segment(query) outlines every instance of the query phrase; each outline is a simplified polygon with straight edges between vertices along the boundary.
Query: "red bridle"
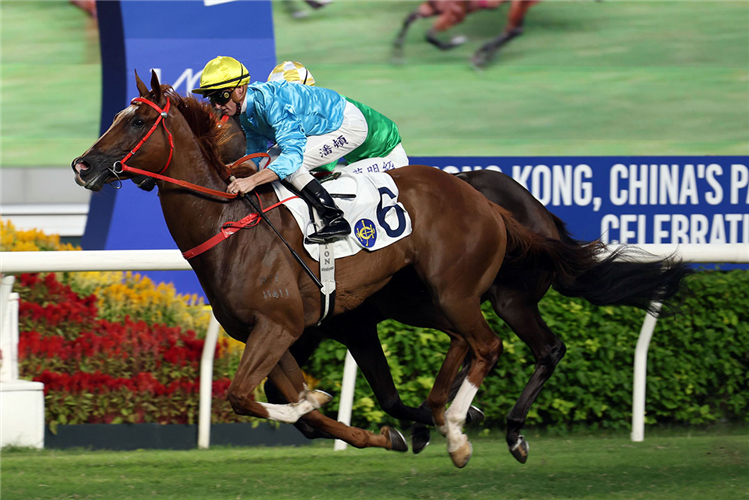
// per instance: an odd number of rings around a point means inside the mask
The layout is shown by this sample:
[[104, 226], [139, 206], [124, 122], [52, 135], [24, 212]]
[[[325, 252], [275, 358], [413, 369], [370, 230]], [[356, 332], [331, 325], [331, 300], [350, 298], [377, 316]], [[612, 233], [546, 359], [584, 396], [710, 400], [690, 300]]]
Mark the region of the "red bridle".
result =
[[[163, 110], [156, 104], [142, 97], [138, 97], [131, 100], [131, 104], [138, 102], [144, 103], [152, 107], [159, 115], [156, 121], [148, 132], [141, 140], [123, 159], [119, 161], [121, 168], [119, 172], [124, 172], [129, 171], [147, 175], [152, 173], [129, 167], [125, 162], [133, 156], [154, 132], [161, 122], [165, 130], [168, 135], [170, 147], [169, 157], [165, 165], [156, 175], [162, 174], [168, 167], [172, 158], [174, 150], [173, 138], [171, 132], [167, 129], [165, 121], [170, 108], [170, 101], [168, 98]], [[115, 164], [115, 172], [118, 173], [116, 169], [117, 161]]]
[[[129, 172], [150, 177], [175, 184], [192, 190], [225, 198], [229, 199], [233, 199], [237, 197], [238, 193], [228, 193], [208, 188], [184, 181], [161, 175], [168, 167], [173, 156], [174, 148], [173, 138], [171, 132], [167, 129], [165, 121], [170, 108], [170, 102], [168, 98], [164, 108], [162, 109], [156, 104], [142, 97], [132, 99], [131, 104], [138, 102], [144, 103], [150, 106], [159, 113], [159, 117], [149, 131], [137, 145], [121, 160], [115, 163], [112, 170], [116, 175], [125, 172]], [[164, 167], [157, 173], [151, 172], [126, 165], [126, 161], [132, 157], [153, 133], [160, 123], [162, 123], [164, 128], [168, 135], [170, 147], [169, 157]], [[258, 153], [240, 158], [228, 168], [232, 168], [250, 158], [262, 156], [269, 156], [265, 153]], [[119, 163], [120, 169], [116, 169]]]

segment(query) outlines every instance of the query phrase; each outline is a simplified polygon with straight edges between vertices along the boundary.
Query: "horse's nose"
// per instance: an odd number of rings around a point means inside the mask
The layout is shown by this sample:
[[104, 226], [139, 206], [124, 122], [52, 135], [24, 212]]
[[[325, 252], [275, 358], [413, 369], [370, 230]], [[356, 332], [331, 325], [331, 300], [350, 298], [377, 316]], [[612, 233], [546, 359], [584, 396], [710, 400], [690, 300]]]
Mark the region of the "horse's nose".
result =
[[87, 163], [83, 161], [82, 157], [76, 157], [71, 163], [71, 168], [78, 174], [89, 169], [91, 167]]

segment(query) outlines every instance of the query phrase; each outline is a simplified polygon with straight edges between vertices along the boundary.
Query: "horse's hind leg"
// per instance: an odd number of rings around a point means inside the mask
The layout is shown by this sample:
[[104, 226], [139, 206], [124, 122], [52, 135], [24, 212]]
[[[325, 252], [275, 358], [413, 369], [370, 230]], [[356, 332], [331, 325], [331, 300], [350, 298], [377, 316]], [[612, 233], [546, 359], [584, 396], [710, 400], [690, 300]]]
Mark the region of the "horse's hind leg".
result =
[[[472, 448], [467, 438], [461, 431], [472, 401], [476, 394], [480, 385], [501, 354], [502, 344], [483, 317], [478, 299], [472, 305], [469, 300], [442, 302], [443, 310], [463, 339], [453, 339], [448, 354], [428, 399], [429, 404], [433, 412], [435, 424], [447, 440], [448, 451], [454, 464], [461, 469], [466, 465], [471, 456]], [[473, 353], [474, 358], [466, 377], [447, 411], [445, 407], [449, 394], [449, 388], [457, 374], [459, 366], [468, 351], [468, 345]]]
[[[412, 450], [414, 454], [420, 453], [430, 443], [430, 431], [427, 425], [433, 425], [433, 420], [427, 423], [414, 420], [411, 433], [412, 443]], [[453, 382], [448, 395], [449, 402], [454, 399], [467, 374], [472, 358], [470, 352], [464, 359], [463, 365]], [[483, 421], [485, 417], [483, 412], [475, 406], [471, 406], [468, 411], [466, 419], [466, 425], [474, 424]], [[418, 408], [423, 409], [431, 414], [426, 400]]]
[[494, 58], [497, 52], [502, 46], [523, 33], [523, 23], [527, 10], [536, 2], [525, 0], [513, 0], [508, 15], [508, 22], [501, 35], [486, 43], [482, 47], [477, 50], [472, 58], [472, 64], [478, 68], [482, 68], [488, 65]]
[[551, 376], [555, 368], [566, 352], [565, 344], [554, 334], [541, 317], [536, 302], [523, 292], [504, 290], [496, 290], [490, 298], [495, 311], [508, 325], [530, 348], [536, 360], [535, 370], [507, 417], [507, 441], [510, 452], [520, 463], [525, 463], [528, 456], [528, 444], [520, 433], [530, 409], [545, 383]]

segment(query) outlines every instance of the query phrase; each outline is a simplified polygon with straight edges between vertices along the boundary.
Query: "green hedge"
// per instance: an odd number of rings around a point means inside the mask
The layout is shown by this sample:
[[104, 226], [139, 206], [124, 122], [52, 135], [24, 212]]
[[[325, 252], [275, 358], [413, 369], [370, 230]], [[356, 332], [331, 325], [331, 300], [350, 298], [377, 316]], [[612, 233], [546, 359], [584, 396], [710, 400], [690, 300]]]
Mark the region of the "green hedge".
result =
[[[720, 421], [749, 422], [749, 270], [701, 272], [686, 279], [691, 293], [686, 295], [680, 315], [658, 321], [648, 356], [646, 423], [702, 425]], [[566, 344], [567, 353], [537, 399], [528, 417], [527, 425], [571, 430], [577, 427], [623, 430], [630, 426], [631, 416], [634, 349], [644, 317], [644, 312], [628, 307], [595, 307], [580, 299], [569, 299], [552, 291], [539, 303], [542, 315], [547, 323]], [[380, 324], [379, 334], [401, 397], [406, 404], [418, 405], [426, 396], [449, 345], [448, 336], [436, 331], [409, 327], [390, 321]], [[497, 365], [484, 382], [474, 403], [486, 413], [485, 427], [504, 427], [506, 416], [533, 371], [534, 360], [530, 351], [489, 308], [485, 307], [485, 315], [504, 343], [504, 352]], [[326, 409], [327, 414], [336, 418], [345, 348], [333, 341], [325, 341], [305, 367], [306, 371], [320, 381], [318, 387], [337, 397]], [[352, 424], [366, 428], [374, 428], [385, 423], [399, 424], [382, 412], [363, 376], [358, 374]]]

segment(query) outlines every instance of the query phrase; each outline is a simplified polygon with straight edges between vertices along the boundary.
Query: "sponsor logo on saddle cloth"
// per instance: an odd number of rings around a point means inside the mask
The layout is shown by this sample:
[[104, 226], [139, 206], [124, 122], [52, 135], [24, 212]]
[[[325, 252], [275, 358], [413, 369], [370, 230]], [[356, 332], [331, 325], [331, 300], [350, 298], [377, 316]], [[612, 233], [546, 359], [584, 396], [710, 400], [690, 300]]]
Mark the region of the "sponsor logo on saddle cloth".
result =
[[[354, 255], [362, 249], [373, 251], [383, 248], [411, 234], [412, 229], [410, 217], [402, 204], [397, 201], [398, 190], [391, 176], [385, 173], [358, 174], [354, 175], [343, 172], [338, 178], [332, 181], [324, 182], [324, 186], [333, 197], [352, 227], [352, 232], [349, 237], [335, 242], [333, 248], [336, 259]], [[297, 197], [284, 204], [292, 213], [302, 232], [311, 232], [308, 207], [304, 201]], [[278, 199], [285, 199], [294, 195], [279, 182], [272, 183]], [[319, 262], [319, 245], [304, 243], [305, 249], [312, 258]]]

